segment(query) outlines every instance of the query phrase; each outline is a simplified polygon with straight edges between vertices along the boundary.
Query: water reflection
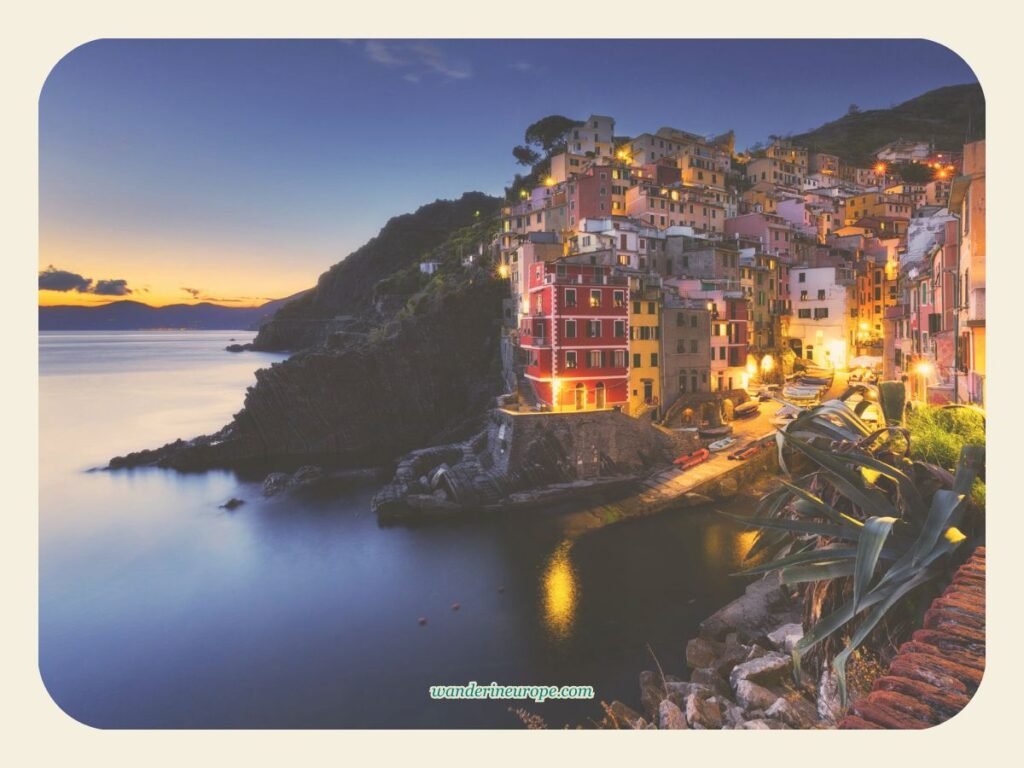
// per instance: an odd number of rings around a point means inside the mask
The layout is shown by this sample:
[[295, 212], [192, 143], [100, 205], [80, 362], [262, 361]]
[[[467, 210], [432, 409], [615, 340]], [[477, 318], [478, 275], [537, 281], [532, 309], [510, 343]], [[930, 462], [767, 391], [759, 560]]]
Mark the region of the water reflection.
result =
[[560, 640], [566, 640], [571, 636], [578, 598], [577, 577], [572, 564], [571, 555], [571, 542], [563, 541], [550, 557], [542, 579], [545, 625], [552, 636]]

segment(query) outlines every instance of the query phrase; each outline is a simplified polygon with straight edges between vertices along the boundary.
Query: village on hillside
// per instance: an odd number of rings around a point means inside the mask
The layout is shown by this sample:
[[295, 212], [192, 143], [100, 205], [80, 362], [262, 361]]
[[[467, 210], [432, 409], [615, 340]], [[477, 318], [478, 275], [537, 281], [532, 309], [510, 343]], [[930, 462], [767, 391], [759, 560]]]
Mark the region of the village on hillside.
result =
[[522, 408], [537, 412], [613, 409], [660, 422], [680, 413], [683, 425], [709, 405], [783, 387], [801, 372], [845, 372], [851, 379], [903, 381], [910, 402], [985, 404], [985, 141], [940, 148], [927, 141], [900, 140], [879, 148], [865, 168], [776, 137], [769, 146], [738, 153], [732, 131], [710, 138], [667, 126], [632, 138], [617, 137], [613, 117], [593, 114], [551, 141], [532, 177], [512, 188], [492, 250], [501, 276], [510, 279], [504, 343]]

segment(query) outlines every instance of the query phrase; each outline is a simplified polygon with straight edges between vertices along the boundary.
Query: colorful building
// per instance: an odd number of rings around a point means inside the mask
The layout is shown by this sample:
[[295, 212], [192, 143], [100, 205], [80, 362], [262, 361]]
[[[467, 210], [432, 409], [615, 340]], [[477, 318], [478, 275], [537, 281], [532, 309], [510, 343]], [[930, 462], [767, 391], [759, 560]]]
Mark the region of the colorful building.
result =
[[520, 345], [526, 351], [525, 378], [532, 384], [537, 400], [557, 411], [605, 409], [628, 406], [629, 290], [626, 278], [614, 275], [609, 267], [569, 264], [560, 260], [556, 262], [538, 262], [533, 264], [529, 274], [528, 312], [521, 318]]

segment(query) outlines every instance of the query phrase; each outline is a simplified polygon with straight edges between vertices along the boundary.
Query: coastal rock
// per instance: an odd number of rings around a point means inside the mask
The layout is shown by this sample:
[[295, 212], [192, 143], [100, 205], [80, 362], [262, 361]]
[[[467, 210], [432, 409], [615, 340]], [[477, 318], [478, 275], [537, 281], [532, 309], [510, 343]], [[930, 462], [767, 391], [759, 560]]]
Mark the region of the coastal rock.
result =
[[712, 667], [724, 651], [725, 646], [721, 643], [702, 637], [690, 639], [686, 647], [686, 661], [688, 666], [692, 668], [705, 668]]
[[641, 696], [641, 705], [650, 720], [657, 720], [660, 704], [666, 697], [666, 693], [657, 674], [651, 671], [642, 671], [639, 677]]
[[731, 701], [724, 701], [721, 703], [724, 723], [723, 727], [737, 728], [744, 723], [747, 719], [742, 708]]
[[748, 680], [742, 679], [737, 682], [735, 690], [737, 702], [746, 710], [760, 709], [767, 710], [781, 697], [769, 689]]
[[731, 690], [725, 679], [714, 668], [708, 667], [702, 667], [692, 670], [690, 677], [690, 682], [701, 685], [706, 686], [718, 696], [727, 697], [731, 694]]
[[275, 472], [267, 475], [263, 482], [262, 491], [264, 496], [273, 496], [287, 488], [291, 479], [291, 474], [280, 472]]
[[615, 700], [608, 707], [608, 715], [612, 719], [614, 727], [621, 729], [631, 729], [636, 730], [645, 729], [647, 724], [646, 720], [637, 712], [620, 701]]
[[792, 657], [776, 652], [770, 652], [738, 665], [730, 673], [730, 685], [735, 689], [740, 681], [748, 681], [762, 685], [769, 685], [777, 682], [792, 669]]
[[237, 353], [253, 349], [252, 348], [252, 344], [244, 344], [232, 343], [225, 347], [226, 351], [234, 353]]
[[659, 705], [658, 718], [658, 722], [659, 728], [665, 730], [688, 729], [687, 719], [681, 709], [669, 699], [663, 699]]
[[780, 698], [765, 711], [766, 718], [779, 720], [795, 729], [811, 729], [817, 724], [817, 712], [814, 704], [799, 696], [794, 695], [787, 698]]
[[667, 697], [673, 701], [679, 708], [685, 709], [687, 698], [694, 693], [706, 697], [710, 697], [715, 692], [708, 686], [690, 682], [666, 682], [666, 691]]
[[788, 653], [792, 652], [793, 648], [802, 638], [804, 633], [802, 624], [794, 622], [785, 624], [767, 635], [769, 641], [773, 644], [775, 648], [783, 652]]
[[737, 729], [750, 730], [779, 730], [788, 729], [788, 726], [778, 721], [763, 719], [756, 719], [743, 722]]
[[245, 503], [244, 500], [232, 497], [219, 507], [228, 510], [233, 510], [241, 506]]
[[690, 694], [685, 700], [685, 713], [687, 721], [691, 728], [697, 729], [718, 730], [722, 725], [722, 715], [716, 700], [696, 692]]
[[701, 622], [699, 629], [700, 636], [712, 640], [722, 640], [728, 633], [737, 632], [743, 640], [754, 641], [761, 639], [766, 632], [774, 630], [779, 624], [800, 619], [798, 609], [786, 590], [781, 585], [777, 574], [755, 581], [748, 585], [744, 594]]
[[[160, 466], [186, 471], [274, 463], [295, 465], [304, 461], [329, 461], [332, 465], [353, 467], [385, 464], [413, 448], [461, 438], [479, 428], [496, 395], [503, 390], [500, 350], [502, 302], [509, 287], [481, 268], [471, 268], [457, 285], [421, 297], [416, 311], [390, 318], [386, 330], [351, 342], [339, 348], [315, 345], [256, 373], [256, 382], [246, 393], [244, 406], [224, 428], [210, 435], [113, 458], [109, 467]], [[274, 348], [277, 342], [268, 342], [262, 349]]]
[[301, 467], [293, 473], [289, 483], [293, 486], [314, 481], [320, 479], [323, 475], [323, 470], [320, 466], [306, 465]]

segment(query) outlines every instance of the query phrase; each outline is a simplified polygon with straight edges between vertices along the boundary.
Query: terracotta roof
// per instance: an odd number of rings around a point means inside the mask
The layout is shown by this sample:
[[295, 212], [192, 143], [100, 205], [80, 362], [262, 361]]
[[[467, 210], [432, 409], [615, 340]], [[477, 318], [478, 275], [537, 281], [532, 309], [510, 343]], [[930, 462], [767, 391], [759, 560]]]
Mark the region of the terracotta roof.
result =
[[923, 628], [913, 632], [912, 639], [901, 646], [886, 675], [877, 680], [871, 692], [853, 704], [850, 713], [837, 725], [841, 729], [924, 729], [948, 720], [964, 708], [980, 684], [985, 665], [985, 547], [979, 547], [959, 570], [942, 596], [934, 600], [924, 617]]

